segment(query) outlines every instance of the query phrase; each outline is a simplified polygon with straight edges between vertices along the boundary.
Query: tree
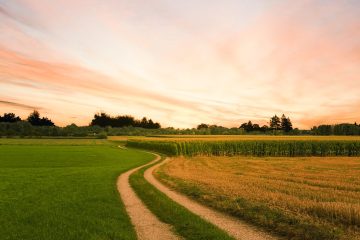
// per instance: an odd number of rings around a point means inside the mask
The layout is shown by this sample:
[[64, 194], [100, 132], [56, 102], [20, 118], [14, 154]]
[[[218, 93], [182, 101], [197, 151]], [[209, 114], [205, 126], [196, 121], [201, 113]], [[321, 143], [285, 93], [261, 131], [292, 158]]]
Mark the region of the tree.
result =
[[110, 126], [111, 126], [111, 117], [105, 113], [103, 112], [94, 115], [94, 117], [91, 122], [90, 125], [91, 126], [95, 126], [95, 125], [103, 127]]
[[111, 118], [111, 120], [112, 124], [109, 126], [116, 127], [120, 127], [135, 126], [135, 121], [134, 117], [127, 115], [123, 115], [125, 116], [118, 116], [115, 118]]
[[260, 124], [253, 124], [253, 131], [260, 131], [261, 129], [262, 128], [258, 125]]
[[251, 121], [249, 121], [246, 126], [245, 130], [248, 132], [252, 131], [253, 129], [253, 125]]
[[238, 128], [243, 129], [247, 132], [256, 131], [261, 131], [261, 126], [260, 128], [259, 124], [253, 124], [250, 120], [249, 122], [241, 124], [242, 125]]
[[289, 132], [293, 129], [292, 124], [290, 118], [288, 118], [283, 114], [281, 118], [281, 129], [285, 132]]
[[30, 123], [35, 126], [55, 126], [55, 125], [51, 120], [46, 117], [40, 118], [40, 115], [38, 111], [35, 110], [28, 116], [27, 121]]
[[316, 135], [332, 135], [333, 133], [333, 126], [331, 125], [318, 125], [320, 126], [315, 126], [310, 130]]
[[277, 130], [281, 128], [281, 123], [280, 118], [276, 115], [274, 116], [270, 119], [270, 128]]
[[0, 122], [16, 122], [21, 121], [21, 119], [18, 115], [17, 117], [14, 113], [4, 113], [3, 116], [0, 116]]
[[41, 118], [40, 120], [40, 115], [38, 111], [34, 110], [28, 117], [27, 120], [28, 122], [35, 126], [39, 126], [40, 124]]
[[204, 123], [202, 123], [197, 126], [197, 130], [204, 129], [210, 128], [209, 127], [209, 125]]
[[146, 128], [148, 124], [148, 121], [146, 117], [143, 117], [139, 125], [139, 127]]
[[159, 123], [156, 122], [155, 124], [152, 120], [153, 119], [149, 119], [148, 124], [149, 125], [145, 128], [153, 129], [157, 129], [161, 127]]
[[138, 127], [152, 129], [156, 129], [161, 128], [161, 126], [158, 122], [154, 123], [151, 119], [147, 120], [147, 118], [143, 117], [141, 121], [134, 118], [133, 116], [127, 115], [112, 117], [111, 116], [103, 112], [99, 114], [95, 114], [90, 124], [90, 126], [111, 127]]
[[243, 129], [247, 132], [249, 132], [253, 130], [253, 125], [251, 121], [250, 121], [247, 123], [240, 124], [242, 125], [238, 128], [242, 128]]
[[265, 132], [269, 130], [269, 127], [267, 125], [263, 125], [261, 128], [261, 131]]
[[239, 128], [241, 128], [245, 130], [247, 127], [247, 123], [242, 123], [244, 124], [241, 124]]

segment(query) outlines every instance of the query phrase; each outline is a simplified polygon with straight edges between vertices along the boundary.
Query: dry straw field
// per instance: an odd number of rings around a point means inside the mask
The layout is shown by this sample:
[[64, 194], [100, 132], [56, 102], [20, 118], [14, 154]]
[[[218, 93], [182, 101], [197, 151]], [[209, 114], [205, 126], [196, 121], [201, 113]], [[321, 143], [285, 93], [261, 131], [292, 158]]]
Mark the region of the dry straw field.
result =
[[360, 157], [299, 157], [295, 158], [267, 157], [263, 158], [251, 157], [214, 157], [199, 156], [190, 158], [186, 157], [177, 157], [173, 158], [157, 172], [158, 178], [165, 183], [186, 194], [206, 204], [246, 220], [291, 239], [360, 239]]

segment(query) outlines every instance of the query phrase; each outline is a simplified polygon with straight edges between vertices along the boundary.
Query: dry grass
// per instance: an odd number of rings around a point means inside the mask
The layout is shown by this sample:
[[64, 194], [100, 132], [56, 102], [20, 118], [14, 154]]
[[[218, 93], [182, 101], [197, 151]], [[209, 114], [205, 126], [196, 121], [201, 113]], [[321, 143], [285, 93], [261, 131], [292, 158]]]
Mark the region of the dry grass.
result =
[[[223, 157], [199, 157], [189, 158], [179, 157], [173, 159], [158, 172], [158, 176], [166, 183], [213, 207], [223, 210], [275, 231], [292, 239], [360, 239], [360, 157], [331, 157], [321, 158], [317, 157], [287, 158]], [[306, 232], [312, 232], [308, 236]]]
[[108, 138], [108, 140], [117, 141], [128, 141], [126, 140], [130, 139], [135, 137], [127, 136], [108, 136], [107, 140]]

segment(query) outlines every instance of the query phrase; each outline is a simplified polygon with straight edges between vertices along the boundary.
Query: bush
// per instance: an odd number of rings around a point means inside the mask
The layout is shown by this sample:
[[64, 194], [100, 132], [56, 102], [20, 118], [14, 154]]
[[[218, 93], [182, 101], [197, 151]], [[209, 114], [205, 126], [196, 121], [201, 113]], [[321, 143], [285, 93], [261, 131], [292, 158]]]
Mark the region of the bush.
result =
[[107, 133], [104, 131], [101, 132], [96, 135], [96, 138], [101, 139], [107, 139]]

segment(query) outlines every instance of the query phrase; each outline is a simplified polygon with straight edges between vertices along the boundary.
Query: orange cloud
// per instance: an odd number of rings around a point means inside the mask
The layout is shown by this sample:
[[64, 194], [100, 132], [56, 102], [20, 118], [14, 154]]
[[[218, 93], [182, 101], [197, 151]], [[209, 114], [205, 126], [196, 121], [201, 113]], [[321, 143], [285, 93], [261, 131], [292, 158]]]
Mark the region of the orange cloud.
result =
[[[105, 110], [115, 114], [128, 113], [139, 116], [148, 114], [167, 125], [189, 127], [204, 122], [235, 126], [250, 119], [264, 123], [274, 114], [284, 113], [290, 116], [297, 127], [309, 127], [320, 121], [351, 121], [360, 118], [358, 110], [360, 81], [360, 23], [358, 19], [358, 5], [344, 1], [334, 1], [325, 5], [318, 1], [307, 0], [299, 2], [285, 1], [275, 5], [268, 1], [258, 1], [262, 6], [253, 14], [243, 11], [249, 7], [240, 1], [214, 2], [204, 5], [197, 3], [190, 5], [195, 8], [188, 11], [188, 4], [178, 3], [165, 4], [161, 2], [143, 4], [140, 0], [127, 3], [112, 1], [52, 1], [14, 0], [0, 6], [0, 28], [3, 33], [0, 37], [0, 84], [3, 90], [0, 97], [5, 101], [42, 107], [49, 106], [49, 113], [58, 114], [57, 119], [65, 124], [75, 117], [84, 121], [95, 111]], [[159, 14], [149, 11], [150, 7], [161, 10]], [[220, 10], [221, 16], [213, 17]], [[201, 5], [202, 11], [195, 9]]]
[[[126, 102], [126, 103], [135, 104], [165, 112], [171, 112], [183, 110], [201, 112], [203, 111], [194, 103], [165, 96], [149, 91], [124, 85], [108, 76], [77, 66], [66, 64], [45, 62], [40, 60], [30, 59], [18, 53], [4, 48], [0, 48], [0, 83], [10, 84], [28, 88], [37, 89], [48, 91], [52, 94], [54, 99], [59, 96], [68, 97], [79, 92], [87, 94], [89, 96], [104, 98], [119, 104]], [[97, 103], [88, 103], [96, 107]]]

